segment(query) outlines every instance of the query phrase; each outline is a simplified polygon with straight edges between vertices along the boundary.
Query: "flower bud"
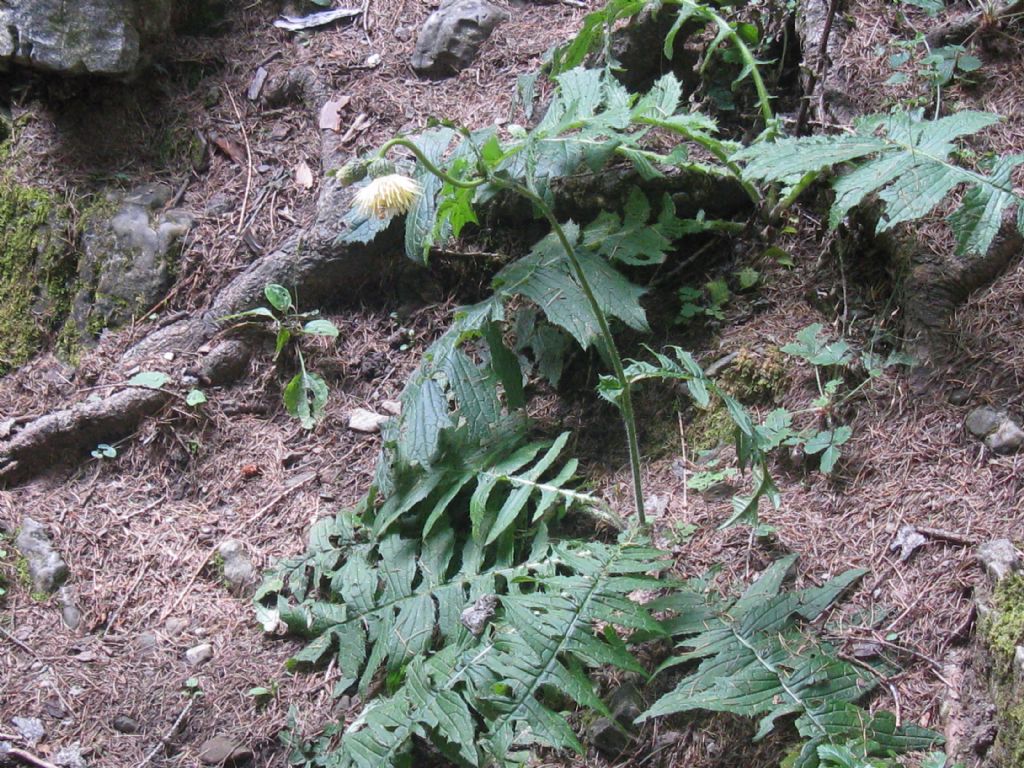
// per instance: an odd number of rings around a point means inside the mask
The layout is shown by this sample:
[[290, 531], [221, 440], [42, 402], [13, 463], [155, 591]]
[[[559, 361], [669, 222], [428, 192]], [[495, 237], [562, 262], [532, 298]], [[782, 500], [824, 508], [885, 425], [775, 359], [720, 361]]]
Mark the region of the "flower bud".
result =
[[349, 186], [365, 178], [368, 172], [368, 163], [364, 160], [357, 159], [350, 161], [334, 172], [335, 177], [345, 186]]
[[395, 174], [396, 170], [395, 164], [385, 158], [381, 157], [370, 161], [367, 167], [368, 172], [371, 178], [375, 179]]

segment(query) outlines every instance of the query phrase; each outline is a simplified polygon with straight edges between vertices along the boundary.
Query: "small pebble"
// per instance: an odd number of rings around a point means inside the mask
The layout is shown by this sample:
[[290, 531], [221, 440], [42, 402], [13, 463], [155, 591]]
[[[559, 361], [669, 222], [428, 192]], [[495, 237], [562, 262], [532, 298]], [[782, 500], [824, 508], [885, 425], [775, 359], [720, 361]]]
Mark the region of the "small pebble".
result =
[[17, 730], [20, 737], [30, 748], [35, 747], [46, 735], [45, 729], [42, 722], [39, 718], [29, 717], [12, 717], [11, 722]]
[[252, 760], [253, 756], [252, 750], [234, 739], [224, 735], [217, 735], [203, 743], [199, 749], [199, 760], [206, 765], [212, 765], [235, 766], [245, 764]]
[[970, 391], [964, 388], [957, 388], [952, 390], [948, 396], [949, 403], [955, 406], [960, 406], [964, 405], [970, 401], [971, 397]]
[[117, 731], [124, 734], [133, 734], [138, 733], [141, 729], [141, 725], [134, 719], [125, 715], [117, 715], [112, 722], [112, 727]]
[[188, 622], [186, 619], [179, 617], [170, 617], [165, 621], [164, 628], [165, 633], [170, 637], [173, 637], [181, 634], [188, 627]]
[[199, 666], [207, 662], [213, 657], [214, 653], [213, 646], [208, 643], [203, 643], [187, 650], [185, 655], [188, 662], [193, 666]]
[[144, 632], [132, 641], [132, 645], [135, 649], [135, 653], [150, 653], [157, 649], [160, 642], [156, 635], [151, 632]]
[[68, 586], [63, 586], [58, 591], [58, 598], [62, 620], [67, 627], [72, 630], [76, 630], [81, 623], [82, 613], [76, 603], [73, 591]]

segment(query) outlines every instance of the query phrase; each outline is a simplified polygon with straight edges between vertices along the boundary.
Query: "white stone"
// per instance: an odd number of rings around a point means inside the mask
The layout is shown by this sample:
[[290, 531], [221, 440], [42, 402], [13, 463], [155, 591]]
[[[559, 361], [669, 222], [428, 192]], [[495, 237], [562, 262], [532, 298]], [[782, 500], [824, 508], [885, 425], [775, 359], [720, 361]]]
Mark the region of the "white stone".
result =
[[193, 666], [199, 666], [209, 661], [214, 656], [213, 646], [208, 643], [204, 643], [191, 648], [186, 651], [186, 660]]
[[373, 412], [365, 409], [360, 408], [352, 411], [349, 417], [348, 427], [355, 431], [365, 433], [375, 433], [379, 432], [381, 427], [390, 417], [386, 415]]

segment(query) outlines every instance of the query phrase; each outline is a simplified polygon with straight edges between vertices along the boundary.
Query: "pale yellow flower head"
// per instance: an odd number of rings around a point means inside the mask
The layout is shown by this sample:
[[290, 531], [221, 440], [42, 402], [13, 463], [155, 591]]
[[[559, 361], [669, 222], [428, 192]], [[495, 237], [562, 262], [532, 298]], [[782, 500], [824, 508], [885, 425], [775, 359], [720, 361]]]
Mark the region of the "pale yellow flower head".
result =
[[392, 173], [375, 179], [357, 192], [354, 202], [356, 209], [361, 215], [368, 216], [373, 215], [382, 219], [404, 213], [409, 210], [421, 193], [420, 185], [414, 180], [397, 173]]

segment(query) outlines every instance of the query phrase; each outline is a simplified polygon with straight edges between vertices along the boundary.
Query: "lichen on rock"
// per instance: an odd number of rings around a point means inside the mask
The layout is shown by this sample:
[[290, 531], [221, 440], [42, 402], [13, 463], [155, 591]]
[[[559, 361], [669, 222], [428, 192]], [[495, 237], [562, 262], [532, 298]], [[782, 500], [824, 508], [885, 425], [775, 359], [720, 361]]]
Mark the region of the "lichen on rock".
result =
[[171, 283], [181, 240], [191, 226], [193, 220], [186, 212], [175, 209], [160, 211], [171, 198], [172, 192], [165, 184], [142, 185], [127, 194], [114, 193], [83, 218], [82, 229], [83, 255], [78, 270], [78, 288], [73, 305], [73, 318], [79, 332], [85, 338], [94, 337], [100, 329], [121, 325], [150, 308], [163, 297]]

